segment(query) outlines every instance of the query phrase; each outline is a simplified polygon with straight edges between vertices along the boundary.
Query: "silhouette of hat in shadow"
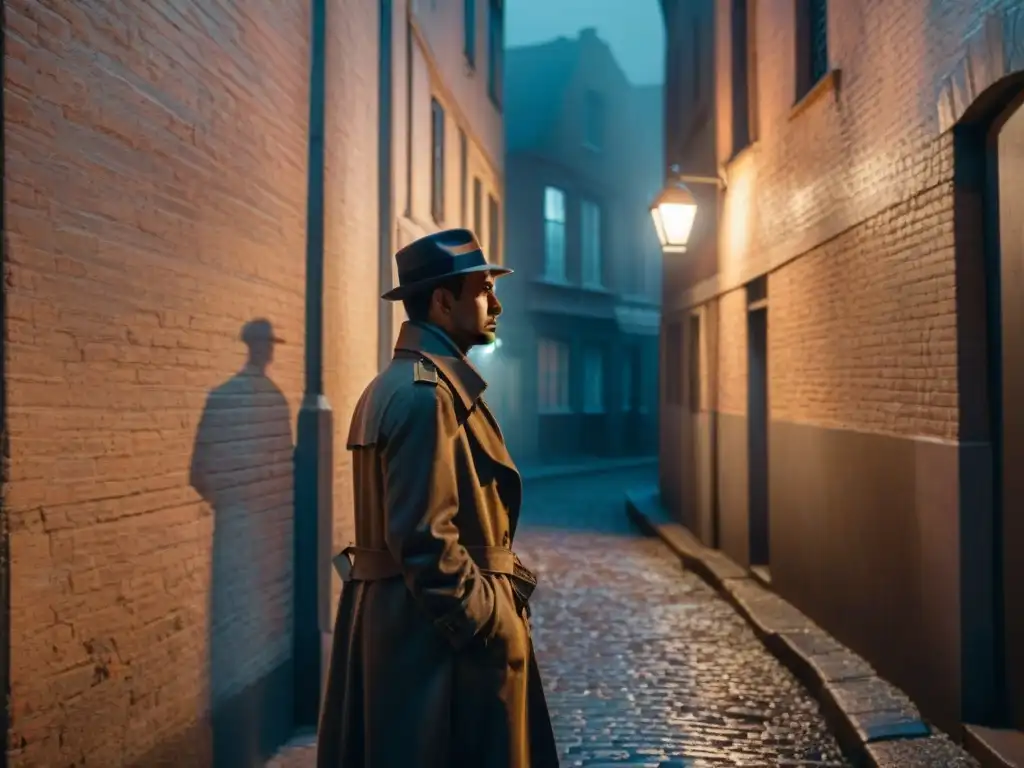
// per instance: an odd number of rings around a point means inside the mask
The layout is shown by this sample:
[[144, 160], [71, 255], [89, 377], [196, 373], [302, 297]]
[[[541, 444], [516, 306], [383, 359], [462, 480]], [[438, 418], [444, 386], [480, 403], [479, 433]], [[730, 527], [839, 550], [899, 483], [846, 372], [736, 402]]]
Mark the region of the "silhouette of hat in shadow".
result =
[[250, 346], [265, 344], [282, 344], [286, 343], [284, 339], [276, 335], [270, 321], [264, 318], [259, 318], [247, 322], [243, 327], [240, 335], [241, 339], [246, 345]]

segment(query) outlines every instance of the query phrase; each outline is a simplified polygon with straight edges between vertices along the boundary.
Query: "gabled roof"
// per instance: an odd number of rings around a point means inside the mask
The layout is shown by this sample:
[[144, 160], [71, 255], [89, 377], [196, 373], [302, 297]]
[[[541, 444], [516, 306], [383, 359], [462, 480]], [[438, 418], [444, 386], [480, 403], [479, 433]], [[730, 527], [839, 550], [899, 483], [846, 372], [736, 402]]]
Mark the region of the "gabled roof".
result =
[[552, 125], [559, 117], [565, 90], [572, 77], [579, 58], [579, 40], [562, 37], [549, 42], [507, 49], [505, 56], [505, 78], [504, 109], [506, 136], [506, 152], [511, 153], [536, 147], [542, 143]]

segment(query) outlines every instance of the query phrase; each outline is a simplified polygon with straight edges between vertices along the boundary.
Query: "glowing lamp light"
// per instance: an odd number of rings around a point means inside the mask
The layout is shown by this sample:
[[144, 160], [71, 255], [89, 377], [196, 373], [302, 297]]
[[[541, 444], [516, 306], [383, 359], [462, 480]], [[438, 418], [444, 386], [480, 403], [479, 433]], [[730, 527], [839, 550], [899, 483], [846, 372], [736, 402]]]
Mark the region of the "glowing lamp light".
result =
[[656, 230], [664, 252], [684, 253], [689, 240], [697, 210], [697, 203], [691, 192], [682, 182], [670, 181], [655, 200], [650, 209]]

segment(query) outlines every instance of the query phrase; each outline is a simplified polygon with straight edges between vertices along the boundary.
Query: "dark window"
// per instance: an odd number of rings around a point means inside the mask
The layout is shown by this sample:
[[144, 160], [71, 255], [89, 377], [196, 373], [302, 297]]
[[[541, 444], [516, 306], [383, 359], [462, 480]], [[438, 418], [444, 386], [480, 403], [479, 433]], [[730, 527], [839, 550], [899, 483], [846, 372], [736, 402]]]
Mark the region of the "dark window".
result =
[[829, 69], [828, 44], [828, 0], [796, 0], [797, 53], [797, 99], [801, 98], [809, 92], [814, 85], [826, 75]]
[[497, 200], [492, 196], [488, 194], [488, 259], [493, 262], [498, 263], [502, 262], [500, 251], [500, 210]]
[[482, 186], [480, 178], [474, 178], [473, 187], [473, 231], [478, 239], [482, 237], [483, 223], [483, 213]]
[[444, 159], [445, 113], [437, 99], [432, 99], [432, 118], [431, 141], [432, 145], [431, 206], [432, 217], [439, 224], [443, 222], [445, 214], [444, 197], [445, 190], [444, 175]]
[[689, 318], [687, 359], [688, 371], [688, 386], [689, 408], [692, 413], [699, 413], [701, 409], [701, 388], [700, 321], [699, 315], [693, 315]]
[[604, 100], [600, 93], [590, 90], [585, 93], [584, 114], [584, 144], [593, 149], [599, 150], [603, 148], [604, 140], [605, 115]]
[[476, 6], [477, 0], [464, 0], [464, 51], [467, 62], [470, 67], [475, 67], [476, 61]]
[[493, 103], [500, 108], [503, 89], [504, 21], [502, 0], [489, 0], [488, 35], [488, 93]]
[[459, 131], [460, 153], [460, 224], [465, 227], [467, 223], [468, 188], [468, 143], [465, 131], [460, 127]]
[[731, 27], [732, 70], [731, 75], [732, 93], [733, 153], [739, 152], [751, 142], [751, 125], [750, 116], [751, 110], [749, 86], [750, 62], [750, 40], [748, 0], [732, 0]]

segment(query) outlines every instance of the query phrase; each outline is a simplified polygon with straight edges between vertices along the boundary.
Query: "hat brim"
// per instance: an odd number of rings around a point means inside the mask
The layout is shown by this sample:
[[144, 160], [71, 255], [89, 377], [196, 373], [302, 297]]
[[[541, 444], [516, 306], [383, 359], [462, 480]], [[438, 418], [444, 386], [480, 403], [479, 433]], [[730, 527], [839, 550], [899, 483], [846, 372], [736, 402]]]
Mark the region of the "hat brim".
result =
[[488, 264], [484, 264], [448, 273], [444, 275], [404, 285], [398, 286], [383, 294], [381, 298], [388, 301], [396, 301], [405, 299], [445, 282], [451, 278], [472, 273], [489, 272], [496, 278], [512, 274], [514, 269]]

